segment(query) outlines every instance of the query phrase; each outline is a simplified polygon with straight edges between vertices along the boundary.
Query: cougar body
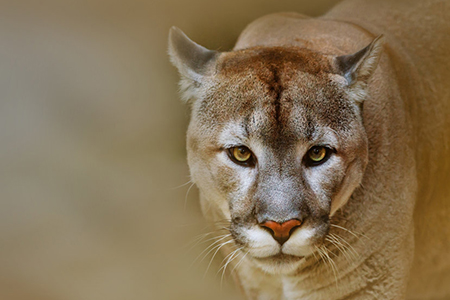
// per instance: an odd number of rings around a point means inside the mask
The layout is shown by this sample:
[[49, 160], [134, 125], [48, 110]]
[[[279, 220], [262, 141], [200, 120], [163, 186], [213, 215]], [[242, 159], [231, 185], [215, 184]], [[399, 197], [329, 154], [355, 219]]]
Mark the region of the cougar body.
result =
[[[265, 16], [253, 22], [242, 32], [233, 51], [220, 53], [199, 46], [174, 29], [171, 34], [169, 52], [182, 77], [183, 97], [191, 103], [192, 117], [188, 132], [188, 157], [192, 178], [199, 188], [204, 216], [212, 222], [224, 222], [231, 235], [220, 248], [228, 259], [236, 281], [248, 299], [450, 299], [450, 17], [450, 1], [374, 1], [354, 0], [343, 2], [321, 17], [311, 18], [295, 13], [281, 13]], [[290, 220], [300, 222], [287, 234], [279, 229]], [[325, 151], [321, 162], [311, 161], [311, 151]]]

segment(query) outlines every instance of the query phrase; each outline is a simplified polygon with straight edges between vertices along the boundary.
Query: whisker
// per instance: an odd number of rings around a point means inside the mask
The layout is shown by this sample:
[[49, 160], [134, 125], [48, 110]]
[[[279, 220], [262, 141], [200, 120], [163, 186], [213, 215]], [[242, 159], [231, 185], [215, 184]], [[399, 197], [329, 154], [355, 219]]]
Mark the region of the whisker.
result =
[[[363, 238], [370, 239], [367, 236], [361, 233], [352, 231], [344, 227], [334, 224], [329, 224], [332, 226], [336, 228], [338, 228], [345, 231], [349, 233], [355, 237], [359, 239], [361, 238], [359, 237], [365, 237]], [[361, 240], [363, 243], [365, 242]]]
[[193, 183], [192, 180], [189, 180], [189, 181], [176, 187], [172, 188], [172, 190], [175, 190], [185, 186], [191, 183]]
[[242, 262], [247, 255], [249, 254], [250, 250], [248, 250], [238, 263], [235, 265], [231, 272], [231, 274], [233, 273]]
[[353, 256], [355, 260], [358, 259], [359, 255], [359, 254], [351, 244], [347, 242], [344, 238], [340, 237], [339, 236], [340, 240], [345, 244], [341, 244], [344, 246], [348, 249], [349, 253]]
[[231, 222], [231, 219], [230, 219], [224, 218], [226, 219], [222, 219], [211, 222], [215, 224], [216, 223], [226, 222], [229, 223]]
[[223, 220], [218, 221], [214, 222], [211, 222], [205, 226], [200, 230], [204, 231], [207, 230], [211, 228], [214, 228], [214, 231], [217, 231], [219, 225], [219, 229], [222, 228], [228, 230], [230, 229], [223, 226], [225, 226], [231, 225], [230, 224], [230, 221], [228, 221], [225, 219]]
[[346, 250], [346, 252], [350, 253], [354, 259], [357, 259], [358, 255], [358, 254], [354, 248], [353, 247], [351, 248], [348, 246], [349, 244], [344, 238], [338, 235], [334, 234], [329, 234], [329, 237], [334, 239], [339, 245], [342, 248]]
[[220, 243], [215, 246], [208, 251], [203, 257], [200, 261], [201, 262], [212, 252], [216, 249], [220, 249], [223, 246], [232, 242], [232, 240], [227, 240], [229, 241], [226, 241], [222, 243]]
[[222, 265], [220, 269], [218, 270], [216, 275], [223, 269], [224, 265], [224, 263], [236, 250], [233, 251], [229, 253], [229, 254], [225, 256], [221, 263], [221, 265]]
[[184, 204], [184, 210], [186, 210], [188, 196], [190, 191], [195, 184], [195, 183], [192, 182], [192, 183], [188, 189], [186, 193]]
[[[198, 243], [202, 241], [205, 238], [215, 233], [213, 232], [208, 232], [196, 236], [184, 246], [182, 247], [185, 248], [192, 244], [196, 242]], [[194, 246], [195, 248], [195, 245]]]
[[328, 253], [328, 249], [324, 246], [322, 246], [324, 252], [323, 252], [325, 256], [329, 262], [335, 278], [335, 283], [337, 288], [338, 284], [338, 278], [337, 274], [338, 272], [337, 267], [335, 263], [329, 255]]
[[[312, 254], [317, 262], [318, 260], [319, 262], [319, 260], [316, 255], [315, 251], [313, 251]], [[317, 247], [316, 246], [316, 248], [317, 248]]]
[[326, 240], [333, 244], [344, 256], [346, 259], [350, 264], [353, 263], [353, 262], [347, 252], [348, 252], [347, 248], [340, 242], [338, 236], [332, 235], [334, 234], [329, 234]]
[[315, 246], [316, 249], [321, 259], [325, 264], [328, 268], [328, 264], [326, 262], [322, 253], [322, 251], [319, 247]]
[[208, 271], [211, 265], [214, 258], [222, 247], [232, 242], [232, 240], [231, 240], [229, 241], [228, 241], [220, 245], [220, 247], [217, 247], [217, 249], [210, 260], [210, 261], [204, 274], [203, 278], [205, 278]]
[[223, 284], [224, 273], [225, 274], [227, 266], [237, 257], [236, 253], [242, 249], [244, 248], [242, 247], [239, 248], [235, 250], [230, 254], [232, 254], [228, 259], [226, 263], [219, 271], [223, 268], [222, 274], [221, 277], [221, 288]]
[[[229, 236], [224, 236], [213, 243], [201, 252], [195, 259], [191, 264], [190, 267], [191, 268], [200, 257], [212, 247], [212, 249], [215, 249], [216, 245], [219, 243], [220, 246], [220, 241], [221, 241], [227, 238]], [[208, 253], [210, 253], [209, 251]]]
[[[185, 248], [190, 245], [194, 243], [198, 244], [198, 243], [202, 242], [202, 243], [206, 241], [201, 241], [206, 238], [208, 236], [221, 233], [222, 230], [224, 230], [229, 232], [230, 230], [229, 228], [225, 227], [221, 227], [219, 228], [215, 228], [214, 230], [204, 233], [198, 235], [194, 237], [192, 241], [188, 242], [183, 248]], [[209, 225], [202, 229], [203, 230], [204, 230], [211, 226]], [[194, 248], [195, 246], [195, 245], [193, 246]], [[209, 241], [208, 239], [207, 241]]]
[[195, 247], [200, 244], [206, 243], [210, 241], [219, 239], [226, 236], [231, 236], [231, 234], [222, 234], [224, 235], [215, 236], [210, 238], [206, 240], [202, 240], [203, 238], [197, 241], [194, 245], [190, 247], [187, 251], [190, 251]]

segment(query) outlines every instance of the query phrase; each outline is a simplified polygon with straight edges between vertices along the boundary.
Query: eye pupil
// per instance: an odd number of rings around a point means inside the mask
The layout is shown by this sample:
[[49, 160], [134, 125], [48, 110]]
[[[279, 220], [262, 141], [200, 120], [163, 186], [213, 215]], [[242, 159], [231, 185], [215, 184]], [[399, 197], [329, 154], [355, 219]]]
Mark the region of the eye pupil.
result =
[[253, 155], [252, 153], [247, 147], [243, 146], [238, 146], [240, 147], [234, 147], [229, 149], [228, 152], [231, 159], [236, 163], [241, 164], [246, 166], [252, 164], [253, 160]]
[[233, 153], [234, 156], [238, 161], [243, 162], [247, 161], [249, 158], [250, 160], [251, 154], [247, 147], [235, 147]]
[[327, 154], [327, 148], [320, 146], [315, 146], [309, 150], [308, 155], [309, 160], [313, 163], [317, 163], [322, 161], [326, 158]]

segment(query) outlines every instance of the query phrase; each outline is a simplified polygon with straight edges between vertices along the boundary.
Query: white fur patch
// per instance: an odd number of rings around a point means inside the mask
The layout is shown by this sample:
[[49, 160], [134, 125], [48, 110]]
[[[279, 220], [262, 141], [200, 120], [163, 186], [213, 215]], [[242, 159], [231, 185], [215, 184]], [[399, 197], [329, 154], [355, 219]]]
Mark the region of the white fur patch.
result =
[[258, 225], [250, 227], [250, 229], [243, 231], [249, 240], [248, 244], [250, 252], [249, 253], [254, 257], [262, 258], [272, 256], [280, 253], [280, 246], [273, 238], [270, 233], [262, 229]]
[[311, 240], [315, 235], [316, 230], [313, 228], [304, 228], [302, 227], [295, 230], [289, 239], [283, 244], [282, 251], [285, 254], [293, 255], [298, 256], [305, 256], [313, 252], [313, 247], [311, 244]]
[[226, 148], [236, 146], [242, 145], [246, 145], [247, 147], [248, 142], [245, 130], [238, 122], [233, 121], [228, 123], [224, 126], [222, 131], [219, 135], [218, 142]]

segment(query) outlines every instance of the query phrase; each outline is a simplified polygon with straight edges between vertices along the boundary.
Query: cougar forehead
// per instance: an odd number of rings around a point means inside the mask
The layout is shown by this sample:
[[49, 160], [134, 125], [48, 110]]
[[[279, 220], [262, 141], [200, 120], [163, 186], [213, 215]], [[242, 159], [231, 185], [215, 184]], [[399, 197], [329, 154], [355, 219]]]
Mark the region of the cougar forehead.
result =
[[349, 128], [351, 121], [355, 119], [355, 107], [346, 97], [343, 87], [345, 83], [343, 77], [334, 74], [334, 66], [328, 57], [306, 49], [273, 47], [275, 48], [256, 48], [221, 54], [217, 62], [214, 76], [210, 78], [202, 97], [193, 110], [194, 116], [201, 116], [200, 125], [203, 133], [217, 134], [217, 127], [232, 121], [238, 121], [242, 123], [246, 134], [254, 134], [264, 141], [273, 143], [279, 146], [290, 142], [301, 137], [308, 139], [318, 126], [331, 128], [345, 131]]

